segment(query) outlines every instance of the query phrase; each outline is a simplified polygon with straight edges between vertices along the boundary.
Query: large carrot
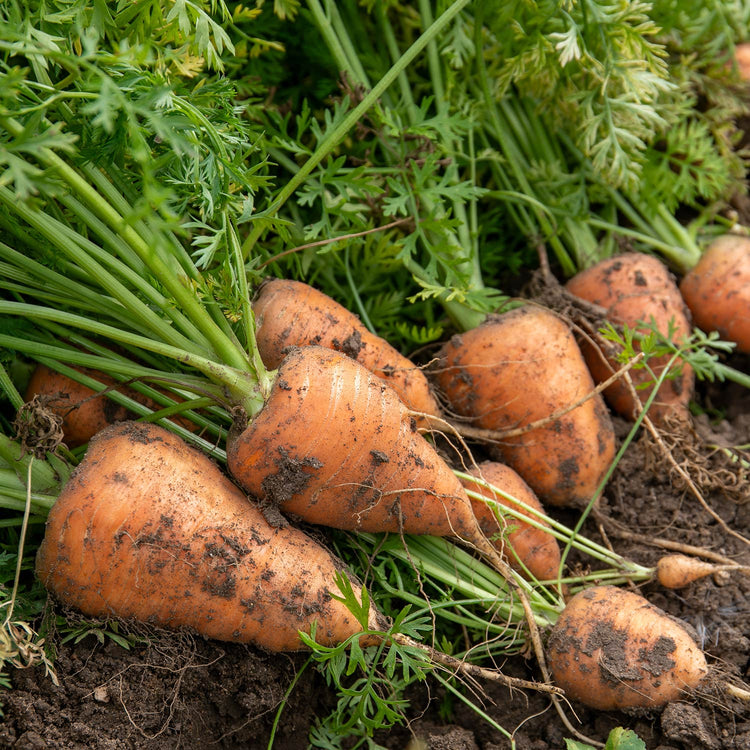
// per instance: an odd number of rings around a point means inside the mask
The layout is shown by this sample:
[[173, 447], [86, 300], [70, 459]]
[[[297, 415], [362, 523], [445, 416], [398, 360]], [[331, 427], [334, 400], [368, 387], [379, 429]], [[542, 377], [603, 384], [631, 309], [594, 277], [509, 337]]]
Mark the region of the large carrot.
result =
[[475, 544], [481, 536], [467, 496], [460, 482], [432, 446], [417, 431], [411, 414], [394, 390], [364, 367], [343, 354], [317, 346], [292, 349], [280, 365], [273, 388], [263, 410], [242, 431], [228, 437], [227, 465], [234, 478], [251, 494], [286, 513], [294, 514], [309, 522], [349, 530], [401, 532], [439, 536], [457, 536]]
[[[271, 527], [262, 514], [209, 458], [160, 426], [123, 421], [98, 433], [51, 510], [36, 566], [39, 578], [59, 599], [91, 616], [132, 618], [170, 628], [191, 628], [208, 637], [255, 644], [271, 650], [295, 650], [303, 648], [297, 631], [307, 631], [317, 622], [317, 641], [326, 644], [338, 643], [362, 629], [346, 607], [329, 596], [341, 563], [305, 534], [291, 526]], [[374, 610], [371, 617], [372, 628], [383, 629]]]
[[736, 343], [738, 352], [750, 353], [750, 239], [746, 236], [727, 234], [716, 239], [707, 249], [698, 262], [683, 278], [679, 288], [697, 326], [708, 332], [717, 331], [722, 338]]
[[[566, 287], [572, 294], [604, 308], [606, 317], [614, 324], [625, 324], [634, 329], [640, 321], [647, 323], [653, 318], [659, 331], [666, 336], [670, 320], [674, 326], [674, 338], [676, 342], [690, 334], [691, 328], [687, 310], [674, 279], [662, 261], [655, 257], [639, 253], [626, 253], [603, 261], [577, 274], [567, 282]], [[652, 416], [660, 420], [668, 414], [687, 415], [687, 406], [694, 391], [694, 372], [685, 362], [680, 372], [669, 378], [660, 387], [650, 410]], [[603, 382], [613, 375], [619, 365], [592, 342], [584, 342], [582, 346], [589, 367], [596, 381]], [[632, 420], [637, 414], [637, 402], [624, 381], [616, 381], [605, 390], [605, 397], [615, 411]], [[654, 388], [646, 386], [665, 369], [670, 356], [649, 359], [649, 369], [631, 370], [630, 376], [638, 390], [639, 399], [644, 403]]]
[[440, 409], [433, 394], [428, 380], [421, 369], [382, 338], [371, 332], [358, 317], [324, 293], [307, 284], [292, 280], [268, 279], [260, 287], [253, 302], [257, 328], [256, 336], [257, 344], [265, 365], [273, 369], [278, 367], [290, 346], [318, 345], [340, 351], [359, 362], [385, 381], [396, 391], [407, 406], [414, 411], [436, 416], [440, 416]]
[[514, 468], [542, 500], [559, 506], [592, 500], [614, 456], [615, 440], [610, 417], [599, 394], [592, 395], [594, 384], [575, 340], [567, 325], [551, 312], [535, 306], [524, 306], [491, 318], [483, 325], [454, 337], [442, 347], [435, 378], [456, 413], [471, 418], [474, 426], [494, 431], [505, 431], [544, 422], [526, 432], [500, 438], [489, 447], [493, 455]]

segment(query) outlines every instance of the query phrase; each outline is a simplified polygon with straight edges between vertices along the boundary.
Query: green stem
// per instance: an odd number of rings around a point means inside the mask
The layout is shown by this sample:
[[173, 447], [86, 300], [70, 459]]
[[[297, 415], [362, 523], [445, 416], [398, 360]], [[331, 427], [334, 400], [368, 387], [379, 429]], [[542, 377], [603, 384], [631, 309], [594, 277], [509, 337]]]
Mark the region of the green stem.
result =
[[5, 394], [14, 410], [15, 412], [23, 406], [24, 400], [17, 389], [4, 366], [0, 363], [0, 391]]
[[[348, 73], [354, 69], [355, 63], [350, 57], [334, 28], [332, 17], [329, 12], [327, 14], [318, 0], [308, 0], [308, 5], [315, 21], [318, 29], [324, 39], [329, 50], [333, 56], [337, 66], [339, 73]], [[356, 78], [360, 80], [364, 77], [364, 70]], [[328, 4], [330, 10], [331, 3]]]
[[491, 492], [505, 499], [510, 505], [500, 503], [472, 490], [467, 490], [467, 494], [473, 499], [485, 503], [501, 515], [508, 515], [540, 530], [550, 534], [560, 541], [571, 544], [575, 548], [591, 557], [609, 565], [617, 566], [621, 570], [638, 573], [642, 571], [642, 567], [580, 535], [544, 513], [524, 503], [501, 489], [481, 480], [474, 476], [454, 471], [459, 478], [487, 488]]
[[[260, 391], [257, 378], [245, 368], [240, 370], [161, 342], [71, 313], [30, 304], [0, 300], [0, 313], [53, 322], [104, 337], [119, 343], [156, 353], [197, 369], [213, 381], [226, 386], [235, 399], [244, 407], [249, 416], [255, 416], [263, 407], [265, 394]], [[59, 358], [59, 352], [53, 347], [45, 347], [37, 342], [0, 334], [0, 344], [31, 355], [43, 355], [47, 352], [50, 357]], [[82, 355], [73, 359], [72, 354], [69, 361], [83, 363]]]
[[[197, 329], [187, 326], [188, 332], [194, 331], [194, 337], [190, 338], [179, 335], [175, 328], [146, 304], [102, 265], [96, 258], [104, 260], [120, 277], [124, 278], [162, 310], [169, 310], [171, 305], [148, 284], [146, 280], [90, 241], [77, 233], [71, 227], [43, 212], [23, 203], [18, 202], [7, 188], [0, 187], [0, 201], [38, 231], [56, 248], [70, 258], [72, 262], [82, 269], [105, 291], [122, 304], [124, 309], [135, 319], [135, 327], [151, 331], [162, 339], [174, 341], [183, 348], [196, 349], [197, 339], [203, 339]], [[110, 314], [117, 312], [109, 303]], [[45, 271], [46, 276], [50, 276], [51, 272]]]
[[[160, 282], [167, 289], [184, 312], [210, 342], [220, 360], [239, 369], [247, 369], [247, 359], [218, 327], [197, 296], [187, 276], [173, 253], [165, 253], [162, 243], [166, 244], [162, 236], [157, 236], [154, 243], [148, 243], [141, 237], [124, 217], [107, 201], [72, 167], [54, 152], [47, 148], [41, 148], [36, 155], [38, 160], [57, 174], [90, 209], [98, 217], [115, 232], [119, 233]], [[7, 131], [16, 136], [23, 134], [24, 127], [10, 117], [0, 117], [0, 123]]]
[[[470, 0], [455, 0], [436, 20], [405, 52], [365, 96], [360, 103], [345, 116], [338, 125], [334, 126], [318, 146], [315, 151], [278, 193], [272, 204], [264, 213], [263, 217], [273, 217], [304, 182], [316, 167], [336, 148], [349, 132], [399, 76], [440, 32], [469, 4]], [[245, 260], [264, 230], [264, 224], [257, 222], [243, 243], [243, 251]]]
[[510, 741], [510, 745], [509, 750], [516, 750], [515, 737], [499, 724], [473, 701], [468, 699], [458, 690], [454, 686], [450, 681], [443, 678], [436, 669], [433, 673], [436, 679], [443, 684], [445, 688], [463, 702], [481, 718], [503, 735]]

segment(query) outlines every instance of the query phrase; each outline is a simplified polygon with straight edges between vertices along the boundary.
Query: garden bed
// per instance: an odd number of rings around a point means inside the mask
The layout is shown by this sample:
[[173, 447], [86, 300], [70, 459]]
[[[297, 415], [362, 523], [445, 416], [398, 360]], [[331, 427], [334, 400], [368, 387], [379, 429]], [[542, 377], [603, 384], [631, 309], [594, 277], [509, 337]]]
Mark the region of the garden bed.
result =
[[[233, 749], [266, 747], [281, 703], [306, 658], [304, 654], [266, 654], [254, 648], [136, 627], [134, 645], [127, 651], [106, 636], [102, 644], [91, 634], [78, 643], [57, 644], [55, 667], [61, 685], [55, 686], [41, 668], [12, 672], [12, 689], [0, 695], [4, 712], [0, 746], [12, 748], [171, 749], [203, 746]], [[607, 488], [600, 507], [600, 523], [590, 520], [583, 532], [597, 540], [602, 529], [615, 550], [638, 562], [652, 566], [664, 550], [648, 542], [654, 538], [702, 547], [750, 565], [749, 547], [731, 535], [688, 493], [677, 489], [654, 452], [654, 445], [641, 439], [632, 445]], [[634, 728], [649, 750], [744, 750], [750, 746], [750, 706], [727, 696], [718, 686], [707, 683], [699, 695], [657, 711], [622, 713], [594, 712], [578, 705], [568, 715], [583, 735], [603, 741], [614, 726]], [[732, 574], [723, 578], [708, 577], [676, 592], [650, 584], [642, 589], [650, 601], [689, 625], [715, 671], [743, 679], [750, 668], [750, 578]], [[407, 715], [410, 723], [376, 739], [386, 748], [406, 748], [414, 736], [435, 750], [493, 750], [510, 747], [508, 740], [430, 681], [413, 691]], [[558, 750], [571, 735], [543, 695], [512, 692], [502, 687], [483, 684], [482, 706], [498, 723], [515, 734], [517, 750]], [[326, 715], [336, 698], [321, 676], [308, 667], [292, 689], [279, 720], [273, 747], [280, 750], [304, 747], [316, 718]], [[745, 440], [750, 431], [750, 396], [737, 386], [713, 384], [704, 388], [699, 400], [720, 418], [711, 423], [705, 414], [695, 421], [705, 436], [731, 444]], [[750, 503], [715, 492], [704, 499], [732, 530], [750, 533]], [[501, 668], [508, 674], [525, 678], [537, 677], [534, 662], [513, 656]], [[573, 512], [556, 513], [565, 522], [575, 521]], [[628, 429], [626, 423], [617, 423], [622, 436]], [[734, 366], [747, 368], [747, 362], [738, 360]]]

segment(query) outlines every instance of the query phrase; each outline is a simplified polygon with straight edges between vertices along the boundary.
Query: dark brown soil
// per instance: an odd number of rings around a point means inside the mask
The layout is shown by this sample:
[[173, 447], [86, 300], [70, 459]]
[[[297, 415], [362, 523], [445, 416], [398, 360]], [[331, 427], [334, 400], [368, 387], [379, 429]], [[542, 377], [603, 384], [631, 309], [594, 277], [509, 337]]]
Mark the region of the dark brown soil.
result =
[[[13, 671], [11, 689], [0, 694], [5, 719], [0, 727], [0, 748], [101, 750], [198, 748], [250, 749], [267, 747], [277, 709], [307, 657], [301, 654], [285, 655], [265, 654], [253, 648], [151, 631], [128, 651], [107, 639], [103, 644], [91, 636], [76, 644], [58, 644], [57, 669], [59, 688], [39, 669]], [[750, 547], [725, 529], [690, 493], [681, 488], [651, 444], [641, 440], [632, 445], [607, 490], [601, 506], [600, 523], [592, 518], [584, 530], [590, 537], [607, 541], [619, 552], [643, 564], [653, 564], [664, 551], [648, 541], [654, 537], [699, 546], [750, 565]], [[750, 750], [750, 705], [728, 696], [721, 686], [710, 681], [696, 695], [657, 711], [599, 713], [575, 704], [567, 715], [581, 733], [602, 742], [612, 727], [623, 726], [634, 729], [651, 750]], [[714, 675], [736, 681], [747, 679], [750, 666], [750, 577], [734, 574], [704, 579], [676, 592], [649, 583], [640, 589], [651, 602], [687, 623], [706, 653]], [[380, 745], [395, 750], [506, 750], [510, 741], [434, 683], [411, 694], [410, 725], [377, 738]], [[484, 685], [483, 709], [514, 736], [517, 750], [562, 750], [571, 734], [542, 694], [511, 692], [495, 685]], [[281, 716], [273, 747], [279, 750], [307, 747], [310, 725], [331, 709], [335, 698], [320, 675], [309, 667], [302, 673]], [[729, 444], [750, 440], [750, 398], [747, 392], [726, 383], [702, 389], [701, 402], [723, 418], [711, 422], [705, 415], [697, 420], [703, 432]], [[706, 504], [734, 531], [750, 536], [750, 502], [741, 502], [742, 492], [727, 497], [716, 489], [705, 496]], [[532, 663], [515, 656], [502, 667], [507, 674], [526, 678], [538, 676]], [[569, 512], [560, 519], [570, 523], [575, 517]], [[736, 364], [750, 371], [746, 359]], [[623, 436], [628, 425], [618, 423]]]

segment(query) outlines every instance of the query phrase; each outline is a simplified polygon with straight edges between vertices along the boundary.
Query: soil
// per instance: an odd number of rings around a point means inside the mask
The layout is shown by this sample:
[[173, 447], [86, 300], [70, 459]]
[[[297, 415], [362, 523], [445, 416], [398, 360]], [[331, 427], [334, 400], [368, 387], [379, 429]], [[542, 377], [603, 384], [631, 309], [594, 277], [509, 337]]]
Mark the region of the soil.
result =
[[[199, 747], [229, 750], [267, 748], [280, 702], [291, 691], [277, 727], [273, 747], [278, 750], [307, 747], [310, 727], [334, 706], [335, 696], [315, 669], [301, 669], [307, 659], [304, 654], [267, 654], [255, 648], [142, 629], [131, 630], [136, 642], [127, 650], [106, 636], [89, 635], [78, 643], [56, 640], [58, 686], [40, 669], [19, 669], [11, 673], [12, 687], [0, 694], [4, 717], [0, 729], [0, 748], [85, 750], [168, 750]], [[750, 577], [735, 574], [706, 578], [674, 592], [649, 583], [639, 589], [650, 601], [686, 623], [704, 649], [716, 679], [708, 679], [697, 693], [658, 711], [596, 712], [574, 703], [567, 713], [573, 726], [588, 738], [604, 742], [611, 728], [621, 726], [635, 730], [650, 750], [750, 750], [750, 704], [729, 696], [720, 683], [727, 679], [737, 684], [750, 676]], [[750, 505], [747, 486], [704, 492], [705, 508], [668, 469], [667, 461], [643, 436], [631, 445], [606, 491], [597, 517], [589, 520], [583, 532], [642, 564], [654, 564], [664, 551], [653, 539], [700, 546], [746, 565], [750, 564], [750, 547], [731, 532], [750, 535]], [[382, 746], [396, 750], [507, 750], [510, 740], [429, 681], [411, 694], [410, 723], [375, 738]], [[517, 750], [561, 750], [573, 735], [543, 695], [483, 684], [482, 707], [498, 723], [512, 733]], [[700, 434], [720, 444], [746, 443], [750, 436], [750, 393], [730, 384], [711, 384], [702, 387], [698, 400], [707, 411], [695, 421]], [[537, 679], [533, 661], [512, 656], [502, 667], [508, 675]], [[706, 488], [722, 472], [714, 457], [702, 470]], [[749, 373], [750, 363], [746, 357], [731, 364]], [[575, 515], [554, 510], [564, 522], [574, 522]], [[618, 421], [621, 439], [629, 427]]]

